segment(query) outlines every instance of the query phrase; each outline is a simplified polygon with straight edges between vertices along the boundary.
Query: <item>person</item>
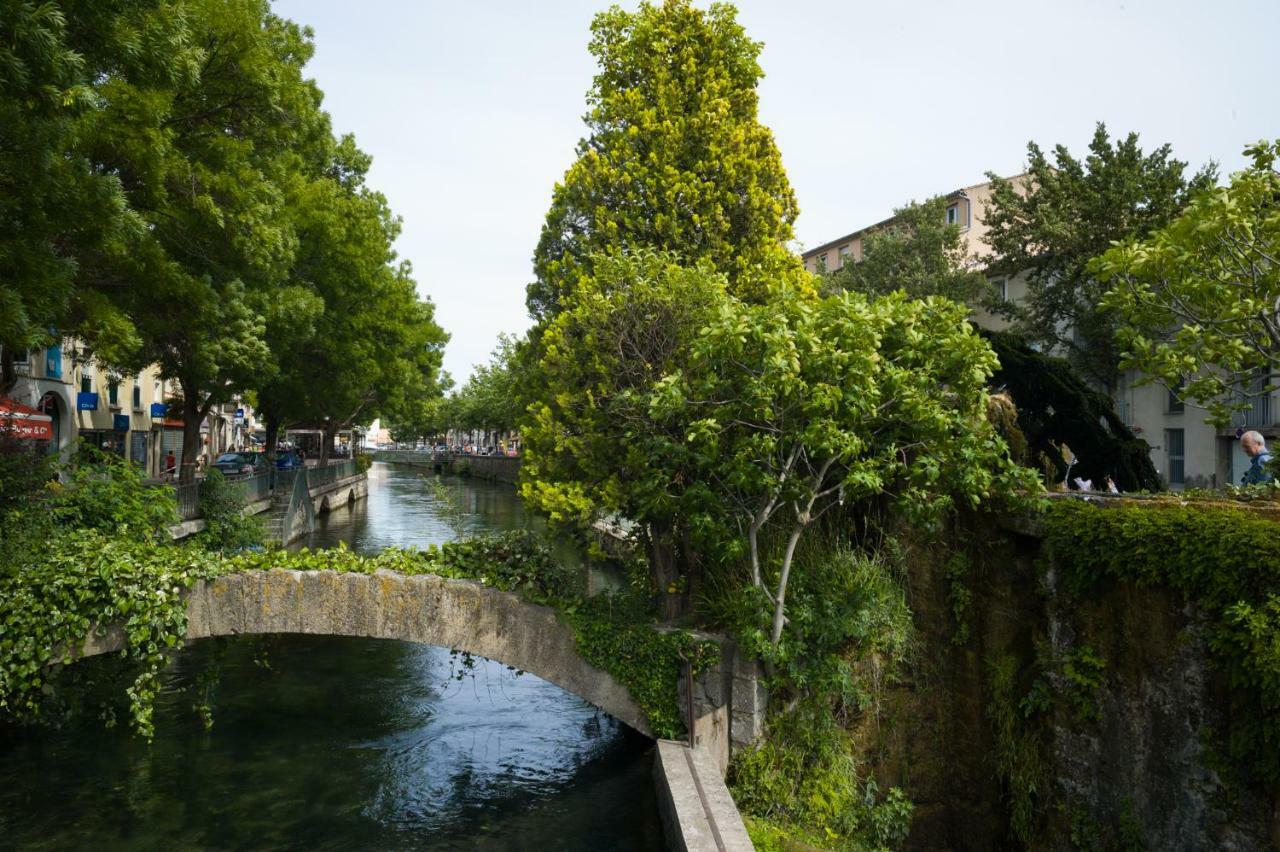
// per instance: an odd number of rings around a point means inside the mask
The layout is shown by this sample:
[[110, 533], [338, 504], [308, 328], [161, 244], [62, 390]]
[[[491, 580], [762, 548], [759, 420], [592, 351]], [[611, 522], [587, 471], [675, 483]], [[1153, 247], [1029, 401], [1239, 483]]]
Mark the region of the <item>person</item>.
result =
[[1240, 437], [1240, 444], [1245, 454], [1251, 458], [1251, 464], [1241, 478], [1241, 485], [1252, 485], [1272, 482], [1274, 478], [1267, 466], [1272, 457], [1266, 446], [1264, 437], [1258, 431], [1247, 431]]
[[171, 475], [175, 473], [175, 466], [176, 462], [174, 453], [171, 448], [167, 453], [164, 462], [164, 473]]

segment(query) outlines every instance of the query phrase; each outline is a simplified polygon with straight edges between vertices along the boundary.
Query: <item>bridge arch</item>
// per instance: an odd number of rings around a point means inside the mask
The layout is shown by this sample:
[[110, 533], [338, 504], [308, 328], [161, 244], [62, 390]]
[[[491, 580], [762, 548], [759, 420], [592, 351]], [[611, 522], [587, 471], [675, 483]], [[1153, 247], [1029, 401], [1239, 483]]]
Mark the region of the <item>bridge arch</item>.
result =
[[[488, 588], [477, 582], [446, 579], [431, 575], [406, 575], [385, 571], [368, 574], [315, 571], [270, 570], [235, 574], [195, 583], [187, 595], [188, 640], [223, 636], [265, 634], [307, 634], [392, 639], [442, 646], [484, 657], [536, 675], [580, 697], [643, 734], [652, 736], [644, 713], [625, 688], [610, 675], [588, 664], [578, 653], [573, 633], [548, 607], [529, 604], [513, 594]], [[89, 656], [120, 649], [124, 634], [116, 630], [86, 639], [81, 655]]]

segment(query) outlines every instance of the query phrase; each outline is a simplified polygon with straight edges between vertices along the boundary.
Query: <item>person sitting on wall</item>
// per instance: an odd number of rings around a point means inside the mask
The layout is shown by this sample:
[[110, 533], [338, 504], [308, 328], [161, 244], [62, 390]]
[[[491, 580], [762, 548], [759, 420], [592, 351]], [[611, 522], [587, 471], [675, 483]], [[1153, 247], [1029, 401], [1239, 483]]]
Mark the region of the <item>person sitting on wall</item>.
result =
[[1273, 481], [1274, 475], [1266, 468], [1272, 457], [1271, 453], [1267, 450], [1264, 437], [1258, 431], [1247, 431], [1240, 438], [1241, 449], [1252, 459], [1250, 467], [1246, 470], [1241, 479], [1241, 485], [1250, 485], [1268, 483]]

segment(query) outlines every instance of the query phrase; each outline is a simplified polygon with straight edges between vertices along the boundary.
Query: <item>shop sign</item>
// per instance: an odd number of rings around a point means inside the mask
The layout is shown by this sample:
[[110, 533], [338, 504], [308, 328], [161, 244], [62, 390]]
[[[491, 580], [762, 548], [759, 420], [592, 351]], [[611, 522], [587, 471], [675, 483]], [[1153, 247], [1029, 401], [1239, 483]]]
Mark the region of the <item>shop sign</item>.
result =
[[166, 415], [168, 407], [167, 403], [153, 403], [150, 407], [150, 416], [153, 418], [162, 418]]
[[78, 392], [77, 397], [77, 410], [82, 411], [96, 411], [98, 408], [98, 402], [99, 394], [96, 392]]
[[113, 414], [113, 430], [117, 432], [125, 432], [129, 431], [130, 425], [130, 417], [126, 414]]
[[45, 372], [46, 378], [55, 379], [61, 379], [61, 367], [62, 361], [60, 344], [53, 344], [46, 349], [46, 357]]

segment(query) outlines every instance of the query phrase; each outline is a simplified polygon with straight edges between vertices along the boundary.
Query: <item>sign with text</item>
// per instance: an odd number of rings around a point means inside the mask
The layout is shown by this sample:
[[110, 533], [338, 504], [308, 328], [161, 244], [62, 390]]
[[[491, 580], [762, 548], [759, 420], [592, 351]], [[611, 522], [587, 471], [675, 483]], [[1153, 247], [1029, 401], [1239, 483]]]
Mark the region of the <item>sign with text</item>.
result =
[[168, 407], [166, 403], [153, 403], [150, 407], [150, 416], [154, 418], [162, 418], [166, 415]]
[[96, 411], [98, 408], [98, 393], [94, 392], [82, 392], [77, 393], [77, 410], [82, 411]]

